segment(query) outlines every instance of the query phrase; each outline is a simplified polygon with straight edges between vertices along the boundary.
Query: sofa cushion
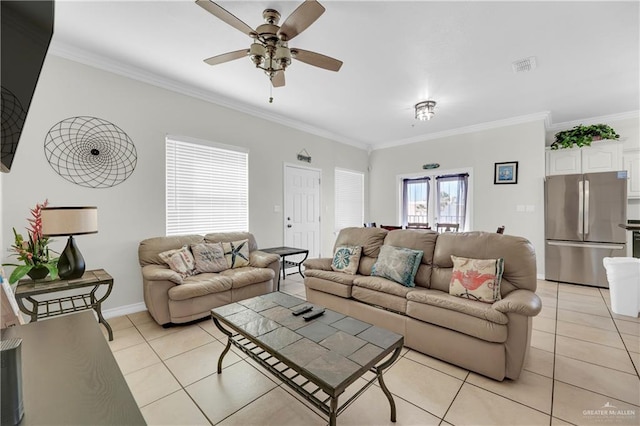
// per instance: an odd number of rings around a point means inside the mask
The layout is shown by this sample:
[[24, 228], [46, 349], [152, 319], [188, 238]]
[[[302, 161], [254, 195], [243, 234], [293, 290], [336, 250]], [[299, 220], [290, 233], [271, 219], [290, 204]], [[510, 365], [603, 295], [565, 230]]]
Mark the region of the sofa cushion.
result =
[[438, 236], [433, 258], [434, 268], [431, 278], [431, 284], [430, 288], [448, 292], [453, 266], [451, 255], [470, 258], [489, 259], [504, 258], [503, 278], [500, 291], [503, 298], [510, 292], [518, 288], [535, 291], [537, 283], [536, 274], [535, 250], [532, 244], [524, 238], [511, 235], [483, 232], [466, 232], [462, 233], [443, 233]]
[[[399, 296], [381, 291], [375, 290], [354, 284], [352, 288], [352, 297], [357, 300], [367, 304], [381, 307], [386, 309], [404, 314], [406, 312], [407, 300], [405, 297]], [[397, 288], [410, 290], [409, 288], [401, 286], [394, 282], [388, 280], [389, 286]], [[374, 277], [372, 278], [376, 278], [384, 280], [384, 278]]]
[[464, 314], [480, 319], [503, 325], [508, 323], [508, 317], [503, 313], [498, 311], [488, 304], [453, 296], [447, 293], [438, 290], [420, 289], [413, 289], [407, 293], [406, 300], [422, 304], [435, 306]]
[[419, 289], [414, 289], [407, 294], [407, 315], [413, 318], [456, 331], [491, 342], [504, 343], [508, 335], [508, 317], [504, 314], [497, 311], [487, 304], [450, 295], [439, 290]]
[[503, 259], [473, 259], [455, 256], [452, 255], [453, 268], [449, 291], [451, 295], [487, 303], [493, 303], [501, 299], [500, 292], [500, 283], [503, 271]]
[[225, 257], [229, 268], [238, 268], [248, 266], [250, 257], [249, 252], [249, 243], [247, 239], [237, 241], [223, 242], [222, 245], [224, 252]]
[[145, 266], [151, 264], [156, 264], [165, 265], [166, 263], [159, 257], [159, 253], [174, 249], [178, 249], [186, 245], [190, 245], [202, 242], [204, 240], [202, 235], [191, 235], [169, 236], [148, 238], [140, 242], [138, 249], [138, 257], [140, 266]]
[[175, 286], [169, 289], [168, 293], [170, 300], [185, 300], [214, 293], [220, 293], [231, 289], [232, 285], [232, 281], [229, 277], [225, 277], [216, 273], [204, 273], [188, 277], [183, 280], [183, 284]]
[[380, 228], [361, 228], [351, 227], [342, 229], [339, 234], [334, 245], [334, 249], [340, 246], [358, 246], [362, 247], [361, 259], [358, 268], [358, 273], [362, 275], [370, 275], [372, 266], [379, 253], [379, 250], [388, 232], [387, 230]]
[[221, 243], [201, 243], [190, 246], [195, 260], [195, 268], [198, 273], [211, 272], [219, 272], [228, 269], [228, 265], [225, 256], [223, 248]]
[[204, 236], [204, 241], [213, 243], [218, 242], [229, 242], [238, 241], [242, 240], [247, 239], [249, 243], [249, 252], [254, 252], [252, 251], [258, 250], [258, 245], [253, 234], [249, 232], [219, 232], [215, 233], [209, 233]]
[[355, 275], [357, 272], [362, 250], [361, 246], [340, 246], [335, 249], [333, 260], [331, 266], [332, 270], [352, 275]]
[[192, 253], [187, 245], [185, 245], [179, 249], [174, 249], [159, 253], [158, 256], [174, 271], [181, 275], [182, 278], [195, 274], [195, 261]]
[[396, 247], [387, 245], [383, 245], [380, 249], [380, 253], [377, 260], [373, 265], [371, 275], [390, 279], [407, 287], [415, 287], [414, 279], [424, 253], [420, 250], [414, 250], [402, 247]]
[[225, 277], [231, 279], [232, 284], [232, 288], [238, 288], [271, 280], [276, 276], [273, 270], [269, 268], [257, 268], [248, 266], [239, 268], [229, 269], [221, 272], [220, 274]]
[[[345, 298], [350, 298], [352, 295], [352, 290], [353, 280], [355, 276], [337, 272], [322, 271], [316, 270], [305, 270], [305, 287], [321, 292]], [[340, 276], [339, 279], [330, 278], [330, 274], [335, 274]]]
[[422, 259], [414, 280], [416, 286], [421, 287], [429, 288], [431, 280], [431, 272], [433, 260], [433, 255], [437, 239], [439, 234], [435, 232], [427, 230], [422, 230], [408, 229], [406, 230], [398, 230], [390, 231], [385, 238], [384, 245], [389, 245], [423, 251]]
[[357, 276], [354, 280], [354, 285], [372, 290], [405, 298], [408, 292], [411, 291], [411, 288], [399, 285], [394, 281], [382, 277], [374, 276]]

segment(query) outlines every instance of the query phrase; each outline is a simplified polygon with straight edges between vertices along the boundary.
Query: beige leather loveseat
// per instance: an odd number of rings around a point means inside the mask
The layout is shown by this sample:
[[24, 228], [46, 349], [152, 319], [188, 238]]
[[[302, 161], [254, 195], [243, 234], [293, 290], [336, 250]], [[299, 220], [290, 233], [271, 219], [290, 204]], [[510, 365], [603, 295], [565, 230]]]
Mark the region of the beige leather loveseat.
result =
[[[138, 252], [139, 262], [142, 269], [144, 301], [151, 315], [158, 324], [183, 323], [209, 316], [211, 309], [225, 304], [275, 291], [279, 277], [279, 256], [259, 251], [253, 234], [246, 232], [230, 232], [226, 233], [213, 233], [205, 235], [187, 235], [149, 238], [140, 242]], [[204, 272], [184, 277], [170, 268], [166, 262], [160, 257], [160, 253], [202, 243], [233, 242], [247, 240], [249, 251], [248, 266], [227, 269], [219, 272]]]
[[[533, 246], [524, 238], [494, 233], [476, 232], [439, 234], [422, 230], [398, 230], [388, 231], [378, 228], [345, 228], [338, 235], [335, 246], [361, 246], [362, 252], [357, 274], [352, 275], [332, 270], [332, 259], [311, 259], [304, 262], [307, 300], [404, 335], [406, 346], [434, 357], [498, 380], [519, 378], [530, 345], [532, 318], [541, 310], [541, 300], [536, 294], [536, 260]], [[504, 259], [504, 268], [500, 288], [501, 299], [492, 304], [451, 295], [449, 290], [453, 267], [452, 256], [479, 259]], [[382, 244], [424, 251], [423, 256], [415, 277], [415, 288], [407, 287], [390, 280], [371, 274]]]

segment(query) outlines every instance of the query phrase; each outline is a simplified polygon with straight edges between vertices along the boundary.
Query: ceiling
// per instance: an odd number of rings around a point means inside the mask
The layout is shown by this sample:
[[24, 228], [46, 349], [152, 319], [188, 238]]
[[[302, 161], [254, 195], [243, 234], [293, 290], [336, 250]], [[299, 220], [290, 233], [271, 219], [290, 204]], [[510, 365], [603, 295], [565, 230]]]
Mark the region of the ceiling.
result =
[[[639, 2], [464, 1], [342, 1], [320, 0], [327, 11], [305, 31], [290, 42], [290, 46], [315, 51], [344, 61], [341, 71], [334, 73], [295, 61], [286, 72], [286, 87], [273, 89], [274, 102], [269, 104], [270, 87], [268, 78], [246, 58], [211, 67], [203, 62], [204, 58], [249, 47], [252, 39], [197, 6], [193, 1], [56, 1], [56, 22], [51, 52], [195, 95], [217, 103], [350, 144], [372, 148], [422, 140], [495, 121], [511, 122], [544, 115], [550, 124], [640, 111], [640, 37]], [[262, 22], [262, 10], [272, 8], [281, 12], [281, 22], [299, 5], [299, 1], [221, 1], [217, 3], [254, 28]], [[435, 118], [421, 123], [414, 118], [413, 105], [428, 98], [437, 101]], [[514, 73], [511, 62], [531, 56], [536, 57], [537, 69], [523, 73]]]

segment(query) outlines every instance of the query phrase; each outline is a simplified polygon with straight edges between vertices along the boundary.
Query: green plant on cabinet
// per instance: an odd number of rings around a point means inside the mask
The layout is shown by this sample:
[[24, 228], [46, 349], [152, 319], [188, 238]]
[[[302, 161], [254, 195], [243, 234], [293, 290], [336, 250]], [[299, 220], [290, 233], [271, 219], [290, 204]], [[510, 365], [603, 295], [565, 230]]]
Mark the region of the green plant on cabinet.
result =
[[596, 124], [588, 126], [579, 125], [572, 128], [572, 129], [561, 131], [555, 134], [555, 139], [550, 148], [553, 150], [571, 148], [575, 145], [576, 147], [590, 146], [592, 141], [596, 140], [607, 139], [613, 140], [617, 139], [621, 136], [616, 133], [614, 129], [605, 124]]

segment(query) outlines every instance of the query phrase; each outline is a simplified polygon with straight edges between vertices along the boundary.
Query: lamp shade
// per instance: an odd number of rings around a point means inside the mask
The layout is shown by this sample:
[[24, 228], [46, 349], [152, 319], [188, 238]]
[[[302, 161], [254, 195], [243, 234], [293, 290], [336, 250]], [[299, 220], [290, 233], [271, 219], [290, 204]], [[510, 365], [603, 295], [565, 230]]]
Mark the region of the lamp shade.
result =
[[41, 210], [42, 226], [42, 233], [46, 236], [65, 236], [98, 233], [97, 207], [48, 207]]

